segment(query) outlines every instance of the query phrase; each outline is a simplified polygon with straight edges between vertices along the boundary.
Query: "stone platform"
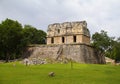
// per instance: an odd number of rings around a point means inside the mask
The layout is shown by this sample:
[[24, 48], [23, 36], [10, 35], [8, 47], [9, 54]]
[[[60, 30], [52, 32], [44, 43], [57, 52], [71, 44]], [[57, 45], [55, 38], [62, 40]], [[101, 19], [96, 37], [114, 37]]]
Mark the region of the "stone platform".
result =
[[84, 44], [70, 44], [58, 45], [52, 44], [54, 45], [36, 45], [28, 46], [27, 49], [23, 55], [23, 57], [31, 59], [32, 58], [36, 58], [36, 59], [40, 58], [44, 59], [48, 58], [46, 59], [50, 58], [48, 59], [59, 60], [70, 59], [76, 62], [83, 63], [99, 64], [104, 64], [105, 62], [105, 61], [104, 57], [99, 56], [92, 46]]

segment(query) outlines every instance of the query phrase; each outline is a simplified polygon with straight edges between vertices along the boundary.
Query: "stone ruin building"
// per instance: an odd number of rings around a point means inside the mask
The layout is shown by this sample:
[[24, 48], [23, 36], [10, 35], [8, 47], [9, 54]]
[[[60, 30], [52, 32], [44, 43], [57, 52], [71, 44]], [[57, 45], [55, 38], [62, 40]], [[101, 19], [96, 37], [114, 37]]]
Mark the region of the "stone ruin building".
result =
[[71, 22], [57, 23], [51, 24], [48, 26], [47, 35], [47, 45], [40, 45], [32, 46], [28, 46], [28, 48], [25, 54], [24, 55], [28, 57], [30, 58], [28, 59], [36, 59], [39, 63], [39, 59], [50, 59], [58, 61], [63, 61], [67, 59], [68, 60], [72, 60], [76, 62], [83, 63], [94, 63], [98, 64], [105, 63], [105, 58], [98, 55], [97, 51], [90, 45], [90, 33], [87, 27], [87, 25], [86, 21], [79, 21], [75, 22]]
[[81, 21], [79, 22], [66, 22], [59, 24], [60, 23], [51, 24], [48, 26], [47, 35], [47, 44], [72, 44], [81, 43], [90, 44], [90, 33], [87, 27], [87, 25], [86, 21]]

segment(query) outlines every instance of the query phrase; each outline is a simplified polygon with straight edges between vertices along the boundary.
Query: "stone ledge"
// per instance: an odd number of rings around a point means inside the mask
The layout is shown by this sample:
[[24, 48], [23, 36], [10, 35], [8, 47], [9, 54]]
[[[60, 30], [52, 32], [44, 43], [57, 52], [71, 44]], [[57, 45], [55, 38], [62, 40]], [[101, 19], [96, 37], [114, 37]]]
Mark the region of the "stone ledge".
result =
[[72, 43], [68, 44], [46, 44], [48, 45], [44, 44], [45, 45], [35, 44], [29, 45], [26, 47], [56, 47], [54, 46], [58, 47], [56, 46], [67, 45], [85, 45], [90, 47], [94, 47], [92, 45], [84, 43]]

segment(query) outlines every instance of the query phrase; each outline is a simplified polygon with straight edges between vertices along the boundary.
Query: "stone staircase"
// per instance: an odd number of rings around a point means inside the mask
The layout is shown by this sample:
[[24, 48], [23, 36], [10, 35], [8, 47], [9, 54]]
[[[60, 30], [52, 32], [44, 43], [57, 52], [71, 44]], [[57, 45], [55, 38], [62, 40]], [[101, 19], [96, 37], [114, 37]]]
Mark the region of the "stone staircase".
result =
[[58, 50], [56, 58], [57, 61], [59, 59], [63, 50], [63, 46], [61, 45]]

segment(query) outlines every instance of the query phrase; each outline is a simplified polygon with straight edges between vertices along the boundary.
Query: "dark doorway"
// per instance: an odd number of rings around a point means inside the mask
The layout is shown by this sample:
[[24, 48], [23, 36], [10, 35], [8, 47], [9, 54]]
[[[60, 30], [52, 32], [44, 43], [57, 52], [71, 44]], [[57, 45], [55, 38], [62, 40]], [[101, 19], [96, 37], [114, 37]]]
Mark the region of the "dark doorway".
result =
[[76, 42], [76, 36], [73, 36], [73, 42]]
[[62, 42], [63, 44], [65, 40], [63, 36], [62, 38]]
[[51, 38], [51, 43], [54, 43], [54, 38]]

